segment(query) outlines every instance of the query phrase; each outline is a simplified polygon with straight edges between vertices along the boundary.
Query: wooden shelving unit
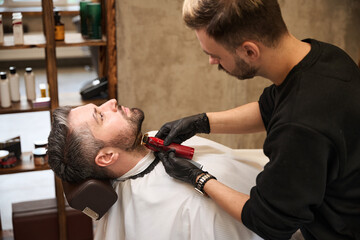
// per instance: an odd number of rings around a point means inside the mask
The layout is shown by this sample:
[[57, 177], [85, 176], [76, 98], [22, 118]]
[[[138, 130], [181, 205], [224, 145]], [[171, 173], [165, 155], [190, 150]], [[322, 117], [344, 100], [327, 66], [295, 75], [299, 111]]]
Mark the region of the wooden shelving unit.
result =
[[[42, 6], [33, 8], [0, 8], [0, 12], [5, 16], [11, 16], [11, 12], [21, 12], [25, 15], [33, 15], [42, 16], [43, 24], [43, 33], [34, 33], [24, 35], [24, 45], [14, 45], [12, 36], [6, 35], [4, 39], [4, 44], [0, 46], [0, 50], [18, 49], [39, 48], [43, 48], [45, 52], [46, 71], [51, 99], [50, 106], [45, 108], [33, 108], [31, 103], [26, 100], [24, 95], [19, 103], [14, 104], [9, 108], [0, 108], [0, 114], [20, 113], [24, 112], [47, 111], [51, 114], [57, 107], [65, 105], [79, 106], [91, 102], [97, 105], [101, 104], [107, 100], [101, 99], [84, 102], [78, 92], [62, 94], [58, 92], [58, 84], [56, 60], [56, 47], [63, 47], [88, 46], [95, 46], [99, 47], [99, 77], [107, 76], [108, 84], [108, 99], [116, 98], [117, 70], [116, 59], [116, 43], [115, 10], [115, 0], [104, 0], [100, 1], [102, 5], [102, 31], [103, 35], [102, 39], [96, 40], [92, 40], [84, 39], [80, 33], [66, 33], [64, 41], [59, 42], [54, 40], [54, 33], [53, 0], [41, 0]], [[59, 240], [66, 240], [66, 228], [65, 203], [62, 188], [61, 180], [55, 177], [55, 187], [58, 206], [59, 230]], [[30, 158], [31, 153], [23, 153], [22, 159], [15, 168], [0, 169], [0, 174], [8, 174], [32, 171], [47, 170], [49, 166], [35, 166]], [[63, 16], [69, 14], [73, 15], [78, 14], [79, 7], [61, 8], [57, 8]], [[0, 220], [0, 239], [2, 239], [1, 218]]]
[[22, 158], [20, 162], [14, 167], [1, 169], [1, 174], [7, 174], [18, 173], [34, 171], [47, 170], [51, 169], [50, 168], [48, 165], [36, 166], [31, 158], [32, 153], [30, 152], [23, 152], [21, 158]]

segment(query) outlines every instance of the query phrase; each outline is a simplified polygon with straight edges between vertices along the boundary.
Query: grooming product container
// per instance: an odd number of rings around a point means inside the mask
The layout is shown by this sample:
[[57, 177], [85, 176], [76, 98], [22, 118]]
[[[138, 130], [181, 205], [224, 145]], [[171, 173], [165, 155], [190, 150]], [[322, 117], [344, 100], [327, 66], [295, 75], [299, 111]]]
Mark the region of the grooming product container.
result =
[[64, 25], [61, 21], [60, 19], [61, 17], [60, 13], [57, 11], [54, 12], [55, 28], [55, 40], [58, 41], [64, 41], [65, 37], [65, 32]]
[[24, 44], [23, 24], [22, 21], [22, 14], [19, 12], [12, 14], [13, 35], [13, 37], [15, 46], [16, 45], [20, 45]]
[[34, 164], [38, 166], [44, 165], [47, 164], [48, 161], [47, 150], [46, 148], [37, 148], [33, 150], [33, 154]]
[[33, 72], [31, 67], [27, 67], [24, 76], [26, 91], [27, 100], [30, 101], [35, 100], [36, 98], [35, 81], [35, 76]]
[[100, 3], [88, 3], [87, 6], [87, 24], [88, 38], [91, 39], [101, 39], [102, 32], [101, 31], [101, 7]]
[[14, 153], [10, 153], [9, 151], [5, 150], [0, 150], [0, 168], [7, 168], [14, 167], [16, 165], [17, 159]]
[[81, 35], [86, 38], [87, 36], [88, 38], [88, 32], [87, 15], [87, 4], [92, 2], [88, 0], [83, 0], [79, 2], [80, 6], [80, 12], [81, 30]]
[[9, 77], [10, 91], [11, 101], [14, 102], [19, 102], [20, 100], [20, 90], [19, 79], [19, 75], [16, 71], [16, 68], [12, 66], [9, 69], [10, 72]]
[[3, 108], [7, 108], [11, 106], [10, 90], [9, 85], [9, 81], [7, 78], [6, 72], [0, 72], [0, 89], [1, 107]]
[[40, 85], [39, 83], [40, 93], [41, 98], [43, 98], [47, 97], [47, 88], [45, 83], [41, 83]]
[[35, 149], [38, 148], [47, 148], [48, 146], [48, 142], [45, 140], [37, 140], [39, 141], [35, 141], [34, 144]]

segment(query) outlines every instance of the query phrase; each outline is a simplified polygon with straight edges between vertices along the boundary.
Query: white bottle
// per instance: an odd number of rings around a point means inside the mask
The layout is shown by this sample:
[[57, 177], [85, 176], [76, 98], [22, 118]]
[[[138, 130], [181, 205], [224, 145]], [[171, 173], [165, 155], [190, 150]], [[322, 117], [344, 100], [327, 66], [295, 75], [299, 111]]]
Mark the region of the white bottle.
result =
[[12, 17], [13, 33], [14, 45], [22, 45], [24, 42], [23, 29], [22, 18], [22, 14], [20, 13], [14, 13], [13, 12]]
[[16, 68], [12, 66], [12, 67], [9, 68], [10, 72], [9, 78], [10, 90], [11, 101], [14, 102], [19, 102], [20, 100], [20, 95], [19, 78], [19, 74], [16, 72]]
[[24, 70], [26, 71], [24, 75], [25, 84], [27, 100], [30, 101], [35, 100], [36, 98], [35, 81], [35, 76], [33, 72], [31, 67], [28, 67]]
[[2, 16], [0, 13], [0, 44], [1, 46], [4, 42], [4, 38], [3, 25]]
[[9, 86], [9, 82], [7, 78], [7, 76], [5, 72], [0, 72], [0, 83], [1, 101], [1, 107], [6, 108], [10, 107], [11, 106], [10, 95]]

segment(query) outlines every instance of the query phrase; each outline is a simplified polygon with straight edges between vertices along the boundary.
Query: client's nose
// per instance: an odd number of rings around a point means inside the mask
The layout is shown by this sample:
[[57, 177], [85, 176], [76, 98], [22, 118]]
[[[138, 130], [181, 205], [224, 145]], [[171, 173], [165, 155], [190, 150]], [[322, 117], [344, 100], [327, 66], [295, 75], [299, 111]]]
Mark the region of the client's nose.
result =
[[117, 111], [117, 101], [116, 99], [112, 99], [108, 101], [101, 105], [102, 108], [106, 108], [112, 111]]

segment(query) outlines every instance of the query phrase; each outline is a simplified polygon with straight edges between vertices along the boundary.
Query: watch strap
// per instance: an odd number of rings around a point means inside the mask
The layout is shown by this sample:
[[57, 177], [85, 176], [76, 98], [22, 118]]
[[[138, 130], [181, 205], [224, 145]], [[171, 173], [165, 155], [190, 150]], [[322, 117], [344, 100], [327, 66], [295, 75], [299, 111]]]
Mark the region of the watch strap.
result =
[[199, 192], [200, 194], [205, 195], [207, 194], [203, 191], [203, 189], [207, 181], [211, 180], [209, 179], [215, 179], [216, 181], [216, 177], [213, 176], [207, 172], [205, 172], [198, 180], [195, 187], [195, 190]]

